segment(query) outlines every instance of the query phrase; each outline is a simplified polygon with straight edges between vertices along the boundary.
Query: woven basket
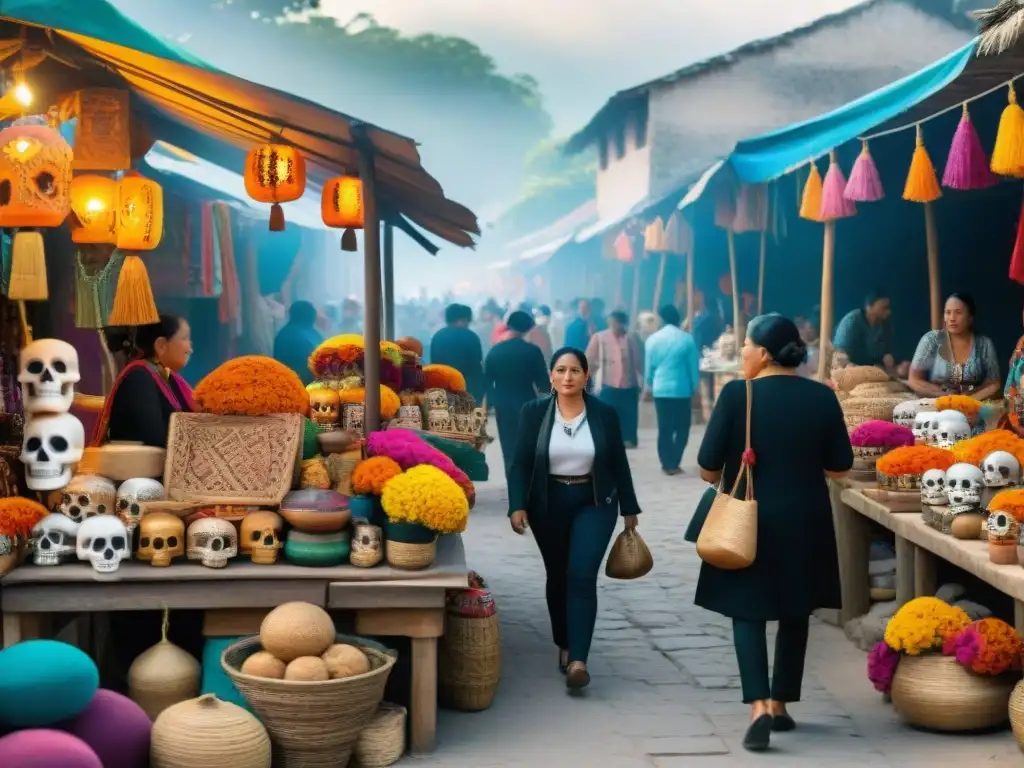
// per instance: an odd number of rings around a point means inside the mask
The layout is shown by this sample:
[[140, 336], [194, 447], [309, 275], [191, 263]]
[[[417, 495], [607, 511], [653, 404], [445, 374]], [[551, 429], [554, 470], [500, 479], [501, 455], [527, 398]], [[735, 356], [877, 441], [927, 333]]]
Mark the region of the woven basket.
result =
[[446, 616], [445, 633], [440, 643], [438, 659], [438, 680], [440, 701], [444, 707], [461, 711], [480, 711], [491, 707], [500, 679], [501, 656], [499, 624], [497, 614], [482, 618], [466, 617], [448, 612]]
[[1007, 722], [1010, 696], [1016, 680], [1009, 676], [991, 676], [974, 674], [966, 669], [953, 658], [933, 653], [917, 656], [904, 655], [898, 663], [891, 690], [892, 702], [900, 715], [909, 725], [945, 732], [960, 732], [993, 728]]
[[371, 670], [361, 675], [319, 682], [306, 682], [261, 678], [241, 673], [241, 666], [248, 657], [262, 648], [258, 637], [247, 638], [228, 647], [221, 656], [221, 666], [264, 724], [279, 755], [281, 768], [346, 768], [361, 732], [372, 719], [383, 698], [384, 689], [397, 657], [395, 653], [374, 642], [358, 637], [338, 635], [337, 642], [358, 646], [370, 660]]
[[1020, 681], [1014, 688], [1010, 697], [1008, 708], [1010, 722], [1015, 737], [1021, 749], [1024, 750], [1024, 681]]
[[852, 397], [842, 402], [841, 406], [848, 428], [854, 427], [871, 420], [892, 421], [894, 408], [905, 400], [902, 397], [891, 396], [865, 398], [857, 397]]
[[384, 768], [397, 762], [404, 754], [406, 743], [406, 728], [407, 712], [404, 707], [385, 702], [380, 706], [370, 722], [360, 734], [354, 750], [355, 761], [359, 768]]
[[883, 382], [873, 382], [856, 385], [850, 393], [852, 397], [858, 398], [865, 397], [869, 398], [882, 397], [894, 394], [904, 394], [910, 392], [903, 384], [898, 381], [885, 381]]
[[884, 383], [890, 380], [888, 375], [879, 368], [871, 366], [850, 366], [832, 371], [831, 377], [834, 383], [839, 390], [850, 392], [860, 385], [868, 383]]
[[435, 538], [433, 542], [412, 544], [388, 540], [385, 545], [387, 562], [392, 567], [403, 570], [422, 570], [428, 568], [434, 563], [436, 556], [437, 543]]

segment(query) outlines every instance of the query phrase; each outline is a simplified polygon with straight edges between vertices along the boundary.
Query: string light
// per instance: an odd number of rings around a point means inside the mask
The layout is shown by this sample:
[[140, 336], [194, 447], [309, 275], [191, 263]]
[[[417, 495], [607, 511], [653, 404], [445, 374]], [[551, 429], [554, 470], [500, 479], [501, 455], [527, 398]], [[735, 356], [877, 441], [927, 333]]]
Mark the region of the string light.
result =
[[31, 89], [23, 82], [19, 82], [14, 89], [14, 95], [17, 102], [25, 107], [31, 106], [33, 99], [33, 95]]

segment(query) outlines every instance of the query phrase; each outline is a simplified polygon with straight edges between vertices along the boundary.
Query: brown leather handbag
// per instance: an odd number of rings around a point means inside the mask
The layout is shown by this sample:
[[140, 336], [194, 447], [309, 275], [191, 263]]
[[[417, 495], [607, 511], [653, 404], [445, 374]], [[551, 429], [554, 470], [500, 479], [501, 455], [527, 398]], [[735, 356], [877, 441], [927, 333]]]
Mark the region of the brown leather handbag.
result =
[[[746, 413], [745, 448], [731, 492], [725, 494], [720, 484], [697, 540], [697, 553], [706, 564], [725, 570], [738, 570], [751, 566], [755, 560], [757, 549], [757, 503], [754, 497], [753, 473], [754, 457], [751, 445], [752, 386], [749, 379], [746, 383]], [[744, 498], [737, 496], [741, 480], [745, 480]]]

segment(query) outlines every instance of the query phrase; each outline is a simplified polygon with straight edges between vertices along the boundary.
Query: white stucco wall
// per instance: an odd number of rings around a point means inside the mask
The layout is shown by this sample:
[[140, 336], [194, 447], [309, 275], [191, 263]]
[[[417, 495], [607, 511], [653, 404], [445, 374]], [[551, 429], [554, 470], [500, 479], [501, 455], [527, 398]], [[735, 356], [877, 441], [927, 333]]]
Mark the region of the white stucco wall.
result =
[[625, 152], [622, 158], [618, 158], [614, 138], [609, 142], [607, 166], [603, 169], [598, 168], [596, 184], [596, 198], [598, 218], [602, 220], [614, 219], [624, 215], [638, 202], [646, 197], [651, 185], [651, 145], [649, 136], [643, 147], [638, 147], [635, 125], [630, 121], [626, 125]]

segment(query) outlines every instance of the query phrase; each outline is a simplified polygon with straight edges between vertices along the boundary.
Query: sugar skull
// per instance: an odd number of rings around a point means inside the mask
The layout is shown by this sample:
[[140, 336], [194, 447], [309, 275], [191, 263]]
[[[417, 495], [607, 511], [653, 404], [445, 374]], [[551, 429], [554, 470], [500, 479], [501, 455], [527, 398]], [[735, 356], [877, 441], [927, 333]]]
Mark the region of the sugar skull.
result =
[[945, 418], [940, 415], [938, 426], [934, 438], [934, 445], [939, 448], [946, 449], [950, 449], [957, 443], [961, 441], [966, 440], [970, 437], [970, 428], [966, 421]]
[[57, 339], [38, 339], [20, 351], [18, 381], [20, 385], [25, 412], [30, 414], [45, 413], [67, 413], [72, 406], [75, 385], [80, 381], [79, 358], [76, 350], [72, 345]]
[[982, 462], [981, 467], [984, 477], [984, 483], [986, 487], [993, 488], [1014, 486], [1019, 484], [1021, 480], [1021, 465], [1017, 458], [1011, 453], [1004, 451], [995, 451], [987, 456]]
[[947, 501], [946, 486], [946, 474], [943, 470], [937, 469], [930, 469], [925, 472], [922, 477], [920, 486], [921, 492], [921, 501], [923, 505], [934, 506], [941, 506], [946, 505]]
[[185, 525], [177, 516], [164, 512], [156, 512], [143, 515], [139, 525], [139, 542], [137, 554], [139, 560], [150, 562], [153, 567], [166, 567], [171, 565], [174, 558], [185, 555]]
[[76, 542], [80, 524], [62, 514], [52, 513], [33, 526], [32, 533], [33, 564], [44, 566], [54, 566], [76, 559]]
[[158, 501], [166, 499], [166, 493], [164, 487], [159, 481], [147, 478], [133, 478], [123, 482], [117, 490], [116, 505], [116, 513], [129, 530], [130, 533], [134, 533], [142, 513], [142, 504], [151, 501]]
[[59, 227], [70, 213], [70, 192], [73, 153], [71, 148], [58, 132], [44, 125], [29, 125], [23, 124], [9, 127], [0, 132], [0, 227]]
[[241, 523], [240, 547], [243, 553], [248, 554], [254, 564], [273, 564], [277, 561], [279, 550], [283, 547], [282, 538], [283, 520], [277, 513], [269, 511], [251, 512], [244, 517]]
[[96, 475], [75, 475], [62, 492], [57, 511], [77, 523], [98, 515], [114, 514], [116, 505], [116, 487], [112, 481]]
[[192, 522], [187, 528], [187, 559], [200, 561], [202, 565], [212, 568], [225, 568], [229, 560], [238, 554], [238, 538], [236, 529], [232, 523], [221, 518], [207, 517]]
[[927, 443], [930, 425], [932, 421], [933, 417], [937, 417], [937, 413], [933, 411], [920, 411], [915, 414], [912, 430], [915, 438], [918, 443]]
[[321, 384], [315, 383], [307, 387], [310, 404], [310, 418], [317, 426], [333, 429], [338, 423], [341, 404], [339, 395], [337, 391]]
[[946, 488], [948, 503], [952, 512], [959, 513], [970, 511], [975, 511], [980, 508], [983, 484], [983, 475], [982, 470], [972, 464], [958, 463], [951, 466], [946, 472]]
[[130, 547], [127, 531], [123, 523], [115, 515], [103, 515], [89, 518], [79, 527], [76, 543], [77, 559], [89, 561], [96, 573], [111, 573], [117, 570], [122, 560], [128, 559]]
[[36, 415], [25, 423], [22, 450], [20, 457], [26, 472], [26, 486], [32, 491], [51, 491], [63, 488], [71, 481], [73, 468], [82, 459], [85, 443], [84, 427], [79, 419], [69, 413]]

